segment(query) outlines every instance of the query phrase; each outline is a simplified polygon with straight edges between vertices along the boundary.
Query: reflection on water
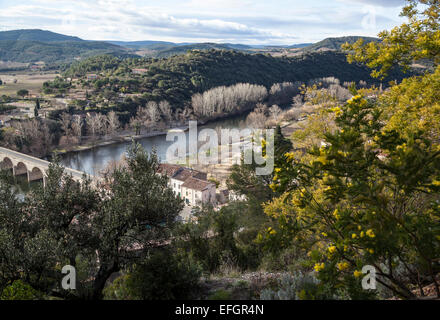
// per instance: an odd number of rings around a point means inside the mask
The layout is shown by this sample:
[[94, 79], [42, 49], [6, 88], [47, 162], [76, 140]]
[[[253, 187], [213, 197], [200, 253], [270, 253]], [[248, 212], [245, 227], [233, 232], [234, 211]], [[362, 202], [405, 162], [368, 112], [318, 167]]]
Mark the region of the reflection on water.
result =
[[24, 199], [25, 194], [29, 193], [30, 191], [40, 187], [43, 185], [43, 180], [39, 180], [28, 182], [27, 175], [12, 176], [12, 172], [11, 175], [8, 179], [8, 181], [13, 187], [17, 192], [17, 195], [20, 200]]
[[[61, 163], [66, 167], [82, 171], [94, 175], [98, 175], [101, 170], [110, 162], [120, 160], [127, 150], [131, 143], [132, 142], [121, 142], [121, 143], [97, 147], [93, 149], [69, 153], [62, 156], [61, 159]], [[164, 161], [166, 158], [166, 152], [169, 146], [173, 144], [173, 141], [166, 141], [166, 135], [150, 137], [137, 140], [148, 152], [151, 152], [154, 147], [160, 161]], [[229, 119], [213, 122], [198, 128], [200, 130], [205, 128], [220, 129], [224, 129], [243, 128], [246, 115], [244, 115], [231, 119]], [[187, 151], [188, 149], [188, 141], [186, 141], [187, 145]]]

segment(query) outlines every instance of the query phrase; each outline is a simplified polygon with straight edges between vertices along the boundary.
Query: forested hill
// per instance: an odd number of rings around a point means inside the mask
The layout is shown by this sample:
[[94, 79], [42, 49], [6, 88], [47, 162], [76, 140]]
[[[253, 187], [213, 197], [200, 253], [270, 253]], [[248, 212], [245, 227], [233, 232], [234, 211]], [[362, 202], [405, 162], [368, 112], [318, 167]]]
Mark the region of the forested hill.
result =
[[76, 59], [89, 57], [102, 54], [125, 55], [129, 53], [127, 49], [113, 44], [97, 41], [86, 41], [76, 37], [68, 36], [48, 31], [35, 29], [23, 30], [4, 31], [0, 32], [0, 60], [25, 63], [29, 63], [41, 61], [45, 62], [46, 64], [57, 65], [61, 63], [70, 63]]
[[377, 42], [381, 40], [378, 38], [369, 37], [353, 36], [345, 36], [347, 37], [327, 38], [318, 42], [305, 47], [303, 50], [306, 51], [331, 50], [341, 51], [341, 46], [347, 42], [351, 44], [354, 43], [360, 39], [364, 39], [365, 43], [373, 42]]
[[0, 32], [0, 40], [29, 41], [51, 42], [68, 41], [85, 41], [77, 37], [64, 35], [45, 30], [35, 29], [23, 29], [21, 30], [16, 30], [4, 31]]
[[[242, 82], [263, 85], [269, 88], [275, 83], [299, 81], [306, 82], [312, 79], [327, 77], [336, 77], [343, 82], [364, 80], [371, 84], [379, 84], [379, 80], [370, 78], [370, 70], [362, 66], [347, 63], [345, 54], [335, 52], [312, 53], [297, 57], [285, 58], [277, 58], [269, 55], [253, 54], [224, 50], [212, 50], [208, 51], [192, 51], [185, 54], [161, 59], [149, 59], [145, 58], [133, 59], [121, 59], [110, 56], [101, 56], [92, 58], [74, 63], [64, 74], [68, 77], [81, 77], [90, 72], [102, 74], [96, 82], [102, 86], [123, 81], [135, 91], [142, 93], [150, 99], [158, 100], [165, 99], [177, 105], [189, 100], [194, 93], [204, 91], [219, 86], [227, 86]], [[404, 76], [399, 72], [394, 72], [384, 83], [390, 80], [399, 80]], [[132, 69], [141, 68], [143, 74], [133, 74]]]

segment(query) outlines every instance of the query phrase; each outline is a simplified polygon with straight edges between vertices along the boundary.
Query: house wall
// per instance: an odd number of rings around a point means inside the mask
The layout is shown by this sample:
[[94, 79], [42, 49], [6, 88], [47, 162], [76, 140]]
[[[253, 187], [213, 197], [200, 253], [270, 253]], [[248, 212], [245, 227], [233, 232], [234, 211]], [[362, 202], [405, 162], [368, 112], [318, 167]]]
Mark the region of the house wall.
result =
[[200, 204], [201, 203], [206, 203], [210, 202], [215, 205], [216, 197], [216, 188], [214, 184], [213, 186], [202, 191], [200, 191], [184, 187], [182, 187], [182, 198], [184, 198], [187, 205], [195, 206]]
[[171, 177], [170, 182], [170, 186], [175, 193], [177, 195], [181, 194], [179, 195], [183, 196], [182, 189], [182, 187], [181, 187], [184, 182], [179, 180], [173, 179]]

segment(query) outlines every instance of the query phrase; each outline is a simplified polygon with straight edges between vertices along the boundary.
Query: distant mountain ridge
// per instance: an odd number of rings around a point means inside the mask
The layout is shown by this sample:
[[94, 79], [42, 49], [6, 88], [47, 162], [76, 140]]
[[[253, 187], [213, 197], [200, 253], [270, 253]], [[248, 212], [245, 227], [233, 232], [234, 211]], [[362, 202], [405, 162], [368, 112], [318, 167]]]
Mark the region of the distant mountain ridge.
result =
[[[65, 35], [45, 30], [35, 29], [22, 29], [22, 30], [0, 31], [0, 60], [13, 62], [30, 63], [41, 61], [54, 65], [62, 63], [70, 63], [75, 60], [101, 54], [111, 54], [117, 56], [145, 56], [157, 58], [165, 58], [186, 53], [193, 50], [226, 50], [239, 51], [247, 53], [271, 53], [275, 51], [290, 50], [297, 50], [305, 53], [319, 51], [340, 51], [340, 46], [346, 42], [353, 43], [362, 37], [356, 36], [333, 38], [328, 38], [313, 44], [308, 43], [296, 44], [288, 46], [268, 45], [253, 45], [226, 43], [176, 43], [165, 41], [146, 40], [142, 41], [96, 41], [84, 40], [78, 37]], [[368, 42], [381, 40], [375, 38], [363, 37]]]
[[303, 48], [304, 51], [315, 51], [328, 49], [329, 50], [334, 50], [338, 51], [341, 50], [341, 46], [347, 42], [351, 44], [355, 43], [357, 41], [362, 38], [363, 39], [364, 39], [366, 43], [373, 42], [378, 42], [381, 40], [378, 38], [369, 37], [355, 36], [344, 36], [346, 37], [328, 38], [327, 38], [314, 44], [312, 44]]
[[103, 54], [111, 54], [121, 56], [131, 53], [126, 48], [105, 42], [84, 40], [78, 37], [68, 36], [44, 30], [36, 29], [25, 29], [21, 30], [4, 31], [0, 32], [0, 60], [5, 61], [28, 63], [32, 63], [42, 61], [49, 65], [57, 65], [63, 63], [69, 63], [79, 58], [85, 58], [96, 55]]
[[78, 37], [65, 35], [56, 33], [49, 31], [37, 29], [21, 29], [23, 30], [18, 30], [4, 31], [0, 32], [0, 41], [4, 40], [23, 41], [32, 41], [49, 42], [72, 41], [85, 41]]

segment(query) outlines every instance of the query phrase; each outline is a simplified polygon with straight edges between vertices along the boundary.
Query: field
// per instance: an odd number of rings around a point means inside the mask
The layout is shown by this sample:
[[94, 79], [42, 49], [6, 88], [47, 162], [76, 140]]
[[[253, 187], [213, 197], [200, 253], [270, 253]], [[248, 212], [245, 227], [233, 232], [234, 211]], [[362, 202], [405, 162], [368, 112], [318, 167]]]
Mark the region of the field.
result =
[[14, 96], [18, 90], [22, 89], [26, 89], [32, 94], [38, 94], [44, 82], [52, 80], [58, 75], [54, 73], [26, 72], [6, 72], [4, 73], [0, 73], [0, 78], [4, 84], [0, 88], [0, 95], [7, 95]]

